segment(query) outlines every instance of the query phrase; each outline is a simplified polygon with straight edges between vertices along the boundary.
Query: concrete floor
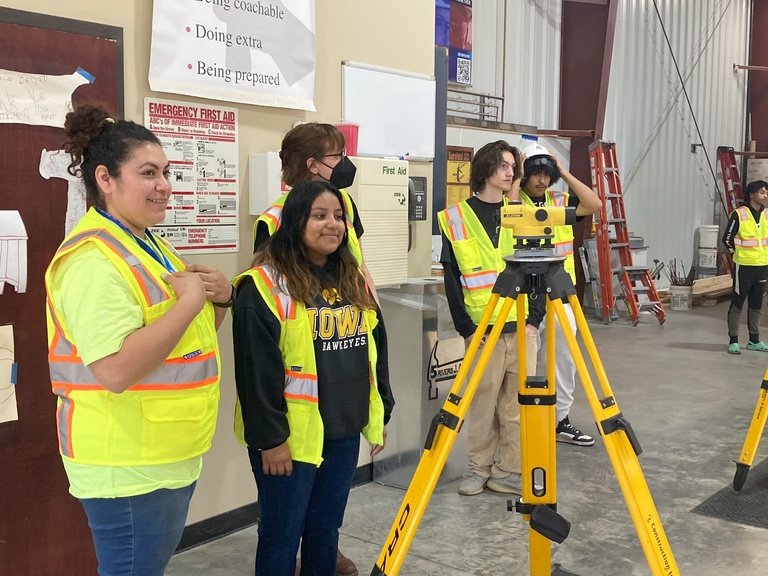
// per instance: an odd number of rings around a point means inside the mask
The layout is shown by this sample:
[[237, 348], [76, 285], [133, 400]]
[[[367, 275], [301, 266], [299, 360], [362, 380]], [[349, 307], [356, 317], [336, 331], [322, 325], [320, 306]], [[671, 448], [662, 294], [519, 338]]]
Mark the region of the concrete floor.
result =
[[[660, 327], [652, 316], [645, 316], [636, 328], [623, 321], [606, 326], [590, 319], [590, 328], [621, 411], [630, 420], [644, 450], [639, 459], [681, 574], [688, 576], [768, 575], [768, 531], [692, 514], [689, 510], [732, 482], [735, 466], [731, 461], [739, 455], [753, 413], [768, 360], [768, 354], [744, 351], [740, 357], [726, 354], [726, 301], [714, 307], [696, 307], [688, 312], [669, 311], [667, 322]], [[456, 481], [436, 489], [400, 573], [407, 576], [528, 575], [528, 526], [518, 514], [506, 512], [506, 496], [487, 491], [475, 497], [458, 496]], [[651, 574], [602, 441], [598, 438], [594, 448], [582, 448], [558, 444], [558, 509], [572, 524], [570, 536], [562, 545], [553, 544], [552, 562], [579, 576], [645, 576]], [[356, 561], [361, 575], [369, 575], [405, 494], [402, 490], [370, 483], [352, 490], [340, 539], [341, 551]], [[172, 576], [252, 576], [257, 535], [255, 527], [174, 556], [165, 574]], [[570, 420], [590, 434], [596, 429], [582, 388], [578, 389]], [[768, 453], [768, 442], [764, 440], [753, 464], [758, 464]], [[746, 326], [742, 326], [742, 347], [746, 342]]]

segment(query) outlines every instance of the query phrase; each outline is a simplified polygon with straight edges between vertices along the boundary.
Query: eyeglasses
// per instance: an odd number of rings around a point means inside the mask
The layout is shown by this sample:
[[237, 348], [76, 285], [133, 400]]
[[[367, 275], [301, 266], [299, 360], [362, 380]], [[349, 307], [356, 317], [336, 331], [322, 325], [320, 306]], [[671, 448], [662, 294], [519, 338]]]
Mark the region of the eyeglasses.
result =
[[336, 157], [340, 159], [342, 159], [347, 155], [346, 153], [346, 149], [342, 149], [341, 152], [333, 154], [326, 154], [321, 157], [324, 158], [332, 158]]

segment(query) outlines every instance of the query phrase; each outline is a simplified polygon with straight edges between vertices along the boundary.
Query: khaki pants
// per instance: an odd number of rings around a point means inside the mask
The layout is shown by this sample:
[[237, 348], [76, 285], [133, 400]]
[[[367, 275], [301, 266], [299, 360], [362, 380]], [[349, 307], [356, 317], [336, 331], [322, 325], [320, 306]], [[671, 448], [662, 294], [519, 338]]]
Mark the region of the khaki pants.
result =
[[[518, 368], [517, 333], [500, 334], [500, 336], [481, 379], [469, 408], [468, 456], [470, 470], [483, 478], [501, 478], [513, 473], [521, 473], [520, 422], [520, 413], [518, 399]], [[526, 336], [526, 370], [528, 375], [535, 375], [536, 367], [536, 334]], [[482, 349], [481, 347], [475, 360], [479, 359]]]

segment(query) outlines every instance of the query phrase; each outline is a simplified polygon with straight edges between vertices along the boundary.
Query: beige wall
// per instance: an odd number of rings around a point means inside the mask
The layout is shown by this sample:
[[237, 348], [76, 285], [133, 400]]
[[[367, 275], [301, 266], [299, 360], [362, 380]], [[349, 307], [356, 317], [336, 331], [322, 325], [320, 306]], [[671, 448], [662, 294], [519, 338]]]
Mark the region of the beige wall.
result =
[[[240, 250], [238, 254], [202, 255], [190, 259], [218, 266], [229, 278], [249, 266], [253, 218], [248, 215], [248, 154], [278, 149], [283, 135], [295, 121], [314, 120], [333, 123], [341, 119], [341, 60], [350, 60], [424, 74], [433, 74], [434, 0], [390, 0], [386, 2], [367, 0], [316, 0], [317, 58], [314, 113], [225, 102], [220, 105], [237, 107], [239, 111], [240, 194]], [[124, 32], [125, 78], [125, 114], [128, 119], [143, 122], [143, 99], [148, 96], [187, 101], [207, 101], [181, 95], [150, 92], [148, 78], [153, 3], [148, 0], [122, 0], [112, 3], [101, 0], [3, 0], [3, 5], [10, 8], [122, 27]], [[252, 502], [256, 499], [255, 485], [245, 451], [233, 438], [232, 422], [235, 397], [232, 358], [231, 322], [228, 318], [219, 330], [223, 361], [221, 412], [212, 450], [206, 455], [204, 469], [193, 500], [188, 522], [192, 523]], [[361, 449], [361, 464], [370, 462], [367, 450]]]

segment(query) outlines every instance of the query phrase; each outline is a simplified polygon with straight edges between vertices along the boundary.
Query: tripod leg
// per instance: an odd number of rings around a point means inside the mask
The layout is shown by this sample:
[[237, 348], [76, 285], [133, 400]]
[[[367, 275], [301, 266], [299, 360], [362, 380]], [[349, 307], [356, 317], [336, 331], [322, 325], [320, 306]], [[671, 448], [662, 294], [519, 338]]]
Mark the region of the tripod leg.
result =
[[733, 485], [734, 491], [740, 491], [744, 484], [750, 468], [753, 462], [768, 416], [768, 370], [767, 370], [762, 381], [759, 399], [741, 452], [739, 458], [735, 462], [737, 465], [737, 470], [734, 477]]
[[527, 341], [525, 329], [525, 313], [518, 308], [517, 324], [519, 385], [521, 453], [523, 480], [523, 496], [516, 508], [530, 524], [529, 533], [530, 576], [551, 576], [551, 543], [550, 538], [552, 525], [538, 526], [531, 516], [537, 506], [550, 506], [554, 508], [556, 504], [555, 430], [554, 327], [554, 315], [547, 304], [547, 339], [548, 361], [546, 377], [528, 376], [527, 357]]
[[513, 298], [504, 298], [493, 328], [487, 338], [479, 359], [464, 391], [464, 397], [460, 395], [463, 385], [500, 297], [499, 294], [492, 294], [444, 405], [433, 421], [423, 453], [381, 553], [370, 576], [397, 576], [419, 525], [454, 442], [468, 411], [469, 406], [506, 321], [515, 302]]
[[570, 325], [562, 302], [558, 300], [551, 302], [576, 364], [577, 369], [617, 478], [653, 576], [675, 576], [679, 573], [668, 541], [643, 474], [637, 457], [641, 450], [630, 424], [622, 415], [614, 397], [577, 297], [573, 294], [568, 297], [580, 331], [601, 389], [602, 397], [598, 398], [582, 354]]

